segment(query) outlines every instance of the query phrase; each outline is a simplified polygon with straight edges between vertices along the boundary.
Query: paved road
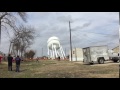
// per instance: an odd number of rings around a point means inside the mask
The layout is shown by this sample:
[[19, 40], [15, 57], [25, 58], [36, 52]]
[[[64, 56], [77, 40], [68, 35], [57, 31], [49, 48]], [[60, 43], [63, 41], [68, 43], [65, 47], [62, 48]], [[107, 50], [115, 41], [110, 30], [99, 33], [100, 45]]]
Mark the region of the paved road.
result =
[[[114, 63], [116, 62], [110, 61], [105, 61], [104, 64], [100, 64], [96, 63], [92, 65], [88, 64], [88, 65], [93, 66], [102, 66], [115, 65], [119, 65], [120, 63], [118, 62]], [[83, 64], [83, 62], [74, 62], [76, 63]], [[86, 65], [86, 64], [85, 63], [85, 65]]]

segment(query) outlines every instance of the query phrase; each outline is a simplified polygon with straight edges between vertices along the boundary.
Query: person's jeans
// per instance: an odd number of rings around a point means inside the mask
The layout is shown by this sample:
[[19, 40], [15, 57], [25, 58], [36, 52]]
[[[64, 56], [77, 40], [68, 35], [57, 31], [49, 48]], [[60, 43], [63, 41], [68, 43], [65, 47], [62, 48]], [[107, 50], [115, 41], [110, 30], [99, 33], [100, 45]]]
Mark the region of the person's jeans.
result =
[[8, 62], [8, 71], [12, 71], [12, 62]]
[[12, 66], [8, 66], [8, 71], [12, 71]]
[[16, 65], [16, 72], [19, 72], [20, 70], [19, 71], [20, 65]]

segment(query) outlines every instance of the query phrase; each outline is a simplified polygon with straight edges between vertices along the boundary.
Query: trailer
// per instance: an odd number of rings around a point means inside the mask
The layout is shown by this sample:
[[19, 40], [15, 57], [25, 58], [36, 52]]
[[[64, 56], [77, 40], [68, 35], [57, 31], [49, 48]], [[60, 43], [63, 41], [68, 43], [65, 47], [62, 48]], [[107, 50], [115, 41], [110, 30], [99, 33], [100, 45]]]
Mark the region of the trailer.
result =
[[83, 57], [84, 57], [83, 61], [84, 63], [93, 64], [95, 63], [104, 64], [104, 61], [108, 61], [109, 59], [108, 50], [108, 46], [106, 45], [102, 45], [104, 46], [94, 46], [83, 48]]

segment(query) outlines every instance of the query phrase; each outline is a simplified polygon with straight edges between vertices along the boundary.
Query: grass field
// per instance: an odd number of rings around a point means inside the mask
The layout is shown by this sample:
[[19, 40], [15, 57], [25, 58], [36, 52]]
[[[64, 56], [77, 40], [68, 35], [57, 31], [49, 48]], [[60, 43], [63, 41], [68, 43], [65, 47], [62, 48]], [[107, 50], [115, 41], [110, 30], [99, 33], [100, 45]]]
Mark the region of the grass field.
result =
[[29, 61], [23, 62], [21, 63], [20, 72], [15, 72], [15, 63], [13, 63], [13, 71], [8, 71], [7, 62], [2, 62], [2, 64], [0, 64], [0, 78], [119, 78], [119, 63], [114, 63], [110, 62], [105, 64], [86, 65], [82, 64], [84, 63], [76, 62], [63, 61], [51, 60], [42, 60], [38, 62], [34, 61]]

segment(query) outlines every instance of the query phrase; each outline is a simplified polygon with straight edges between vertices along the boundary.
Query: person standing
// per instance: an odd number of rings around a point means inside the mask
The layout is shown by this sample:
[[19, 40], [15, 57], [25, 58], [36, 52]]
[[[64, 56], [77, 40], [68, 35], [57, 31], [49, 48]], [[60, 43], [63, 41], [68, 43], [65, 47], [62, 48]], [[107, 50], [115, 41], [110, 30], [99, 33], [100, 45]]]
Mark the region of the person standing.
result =
[[60, 61], [60, 55], [58, 58], [58, 61]]
[[16, 63], [16, 72], [19, 72], [20, 70], [19, 71], [20, 67], [20, 63], [21, 59], [18, 55], [15, 59]]
[[39, 57], [37, 57], [36, 60], [36, 62], [39, 62]]
[[13, 58], [9, 53], [8, 58], [8, 71], [12, 71], [12, 62]]

